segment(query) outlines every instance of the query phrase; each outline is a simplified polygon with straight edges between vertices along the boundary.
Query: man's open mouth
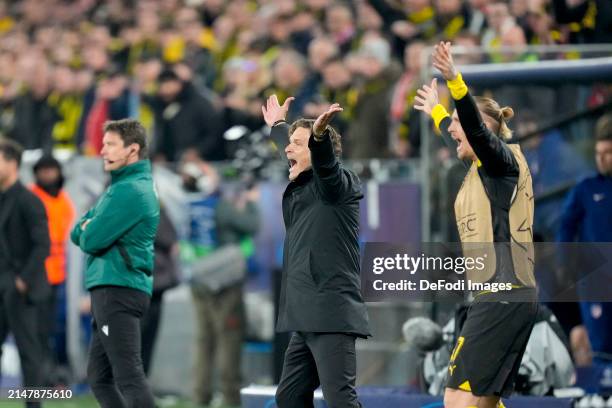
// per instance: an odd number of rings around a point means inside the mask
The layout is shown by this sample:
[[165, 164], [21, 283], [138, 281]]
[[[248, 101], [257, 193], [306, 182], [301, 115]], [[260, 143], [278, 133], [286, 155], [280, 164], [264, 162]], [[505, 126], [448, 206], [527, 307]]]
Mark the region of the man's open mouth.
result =
[[288, 161], [289, 169], [291, 170], [297, 163], [297, 161], [292, 159], [289, 159]]

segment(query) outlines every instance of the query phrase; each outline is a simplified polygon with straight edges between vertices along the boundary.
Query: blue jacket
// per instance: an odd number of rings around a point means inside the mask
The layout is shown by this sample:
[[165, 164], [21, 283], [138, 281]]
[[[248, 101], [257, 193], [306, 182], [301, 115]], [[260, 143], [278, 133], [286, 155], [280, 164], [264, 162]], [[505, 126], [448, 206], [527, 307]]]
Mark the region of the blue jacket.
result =
[[572, 190], [567, 199], [564, 208], [558, 238], [559, 242], [571, 242], [575, 241], [586, 242], [612, 242], [612, 177], [597, 175], [582, 181]]
[[[558, 241], [565, 242], [575, 241], [577, 236], [579, 242], [612, 242], [612, 177], [607, 177], [600, 174], [581, 181], [572, 191], [565, 204], [559, 231]], [[592, 348], [595, 352], [612, 353], [612, 302], [580, 302], [583, 323], [587, 328]], [[599, 361], [599, 357], [595, 356], [595, 362]]]

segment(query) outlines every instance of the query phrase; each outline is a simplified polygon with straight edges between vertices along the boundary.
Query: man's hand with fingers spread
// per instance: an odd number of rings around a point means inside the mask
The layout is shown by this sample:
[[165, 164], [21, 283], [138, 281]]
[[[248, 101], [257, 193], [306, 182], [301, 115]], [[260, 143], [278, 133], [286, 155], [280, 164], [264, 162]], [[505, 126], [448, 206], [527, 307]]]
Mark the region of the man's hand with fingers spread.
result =
[[265, 106], [261, 107], [263, 115], [265, 121], [268, 126], [272, 127], [276, 122], [285, 120], [288, 111], [291, 103], [295, 98], [291, 97], [287, 98], [283, 104], [284, 105], [280, 105], [277, 96], [274, 94], [267, 99]]
[[434, 78], [432, 81], [430, 86], [424, 84], [421, 88], [417, 90], [417, 95], [414, 99], [414, 108], [427, 114], [431, 115], [433, 109], [439, 102], [437, 87], [437, 79]]
[[438, 69], [441, 73], [445, 80], [450, 81], [454, 80], [457, 76], [457, 71], [453, 61], [451, 50], [451, 46], [450, 42], [441, 42], [434, 46], [434, 50], [432, 56], [432, 62], [434, 67]]
[[313, 135], [316, 140], [321, 140], [321, 137], [336, 113], [344, 111], [343, 109], [338, 103], [334, 103], [322, 114], [317, 118], [313, 126]]

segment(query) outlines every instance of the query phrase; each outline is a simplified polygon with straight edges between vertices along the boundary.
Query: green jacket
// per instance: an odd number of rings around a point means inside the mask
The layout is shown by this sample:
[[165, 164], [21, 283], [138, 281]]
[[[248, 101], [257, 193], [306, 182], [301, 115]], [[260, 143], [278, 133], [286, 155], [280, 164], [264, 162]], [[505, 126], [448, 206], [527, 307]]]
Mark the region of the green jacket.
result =
[[[87, 290], [102, 285], [111, 285], [134, 288], [152, 294], [152, 273], [154, 262], [154, 241], [159, 221], [159, 204], [152, 178], [150, 161], [142, 160], [111, 172], [111, 184], [92, 209], [83, 216], [72, 230], [71, 241], [87, 254], [85, 283]], [[80, 226], [87, 220], [91, 220], [83, 230]]]

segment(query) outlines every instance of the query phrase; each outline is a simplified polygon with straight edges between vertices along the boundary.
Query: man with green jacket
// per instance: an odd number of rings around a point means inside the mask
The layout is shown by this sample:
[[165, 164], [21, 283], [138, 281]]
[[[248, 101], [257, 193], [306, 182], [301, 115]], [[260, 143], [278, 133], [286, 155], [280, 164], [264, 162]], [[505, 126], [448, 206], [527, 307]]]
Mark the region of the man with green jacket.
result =
[[93, 322], [93, 333], [88, 362], [88, 380], [96, 398], [103, 408], [150, 408], [154, 407], [153, 397], [145, 377], [141, 358], [140, 329], [140, 320], [148, 308], [152, 291], [154, 255], [153, 247], [159, 220], [159, 204], [152, 179], [150, 162], [147, 158], [146, 134], [142, 125], [137, 121], [129, 119], [105, 122], [102, 153], [104, 169], [110, 172], [111, 184], [95, 205], [78, 221], [71, 234], [72, 242], [77, 245], [87, 254], [85, 284], [91, 295]]

